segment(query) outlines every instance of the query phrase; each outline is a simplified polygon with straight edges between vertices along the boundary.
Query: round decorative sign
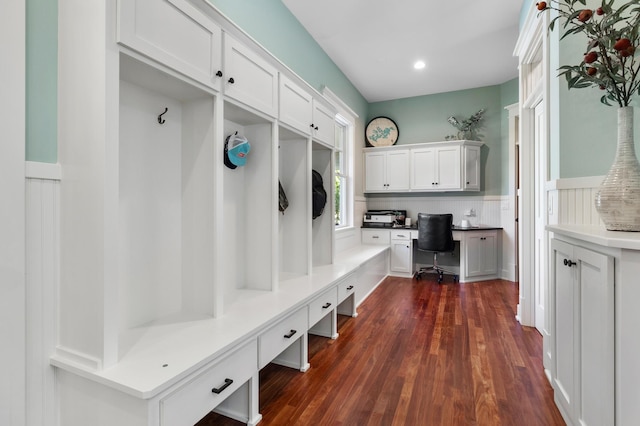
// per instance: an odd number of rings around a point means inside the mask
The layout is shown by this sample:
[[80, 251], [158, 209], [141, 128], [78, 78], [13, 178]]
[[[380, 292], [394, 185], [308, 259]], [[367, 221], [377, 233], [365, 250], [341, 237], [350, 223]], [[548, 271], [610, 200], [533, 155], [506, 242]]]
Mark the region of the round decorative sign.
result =
[[399, 129], [396, 123], [390, 118], [381, 116], [372, 119], [367, 125], [365, 131], [366, 142], [368, 146], [380, 147], [393, 145], [398, 141], [399, 135]]

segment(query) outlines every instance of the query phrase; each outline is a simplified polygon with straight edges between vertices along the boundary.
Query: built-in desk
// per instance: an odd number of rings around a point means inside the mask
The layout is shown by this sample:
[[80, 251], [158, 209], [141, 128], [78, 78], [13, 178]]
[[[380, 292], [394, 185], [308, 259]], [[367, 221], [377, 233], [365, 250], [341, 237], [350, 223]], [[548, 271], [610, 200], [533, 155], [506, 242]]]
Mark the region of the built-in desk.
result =
[[[454, 228], [453, 237], [456, 242], [456, 248], [454, 252], [440, 255], [438, 259], [439, 264], [458, 271], [460, 282], [480, 281], [499, 278], [500, 242], [499, 233], [502, 228], [498, 227], [474, 227], [472, 228]], [[362, 243], [367, 244], [382, 244], [389, 245], [391, 249], [390, 258], [390, 275], [406, 277], [411, 277], [419, 266], [423, 264], [428, 265], [432, 264], [432, 258], [426, 253], [418, 252], [414, 243], [418, 236], [418, 231], [415, 226], [408, 228], [376, 228], [362, 227]]]

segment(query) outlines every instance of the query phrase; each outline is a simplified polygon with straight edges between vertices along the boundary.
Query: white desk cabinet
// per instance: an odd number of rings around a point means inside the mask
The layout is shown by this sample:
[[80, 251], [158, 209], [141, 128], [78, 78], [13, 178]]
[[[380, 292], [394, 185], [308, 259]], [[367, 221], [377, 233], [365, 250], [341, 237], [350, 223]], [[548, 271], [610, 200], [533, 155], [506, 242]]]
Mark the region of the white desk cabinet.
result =
[[555, 366], [552, 383], [556, 403], [568, 424], [601, 425], [624, 424], [615, 421], [614, 396], [614, 257], [557, 239], [551, 239], [551, 283], [550, 306], [553, 310], [551, 330], [555, 344], [552, 351], [555, 355]]
[[466, 277], [496, 276], [498, 269], [498, 250], [497, 231], [493, 230], [489, 231], [477, 231], [465, 232], [465, 253], [464, 253]]
[[393, 272], [397, 272], [411, 274], [412, 272], [412, 247], [411, 232], [408, 228], [407, 230], [390, 230], [391, 236], [390, 270]]
[[365, 153], [365, 191], [372, 192], [405, 191], [409, 189], [409, 150], [393, 150], [391, 151], [373, 151]]

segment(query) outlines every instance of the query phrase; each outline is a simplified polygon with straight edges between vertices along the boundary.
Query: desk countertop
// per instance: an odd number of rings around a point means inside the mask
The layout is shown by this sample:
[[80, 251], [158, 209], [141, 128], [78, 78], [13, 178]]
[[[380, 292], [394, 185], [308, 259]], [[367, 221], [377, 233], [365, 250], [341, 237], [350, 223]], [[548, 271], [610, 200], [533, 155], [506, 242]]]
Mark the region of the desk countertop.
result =
[[[499, 230], [503, 229], [502, 227], [486, 226], [478, 226], [465, 228], [453, 226], [453, 231], [461, 231], [465, 232], [470, 231], [478, 231], [495, 230]], [[417, 226], [413, 225], [409, 227], [390, 227], [372, 226], [362, 225], [361, 228], [364, 229], [387, 230], [397, 230], [402, 229], [417, 230]]]

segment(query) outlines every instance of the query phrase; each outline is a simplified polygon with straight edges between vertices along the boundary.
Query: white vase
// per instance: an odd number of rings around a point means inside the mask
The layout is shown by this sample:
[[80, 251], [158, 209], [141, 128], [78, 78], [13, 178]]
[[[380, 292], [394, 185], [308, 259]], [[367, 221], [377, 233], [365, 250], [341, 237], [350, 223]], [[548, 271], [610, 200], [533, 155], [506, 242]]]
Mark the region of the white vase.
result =
[[616, 155], [612, 165], [596, 194], [595, 203], [596, 208], [608, 231], [640, 231], [640, 165], [635, 154], [633, 128], [634, 112], [632, 106], [618, 108], [618, 137]]

